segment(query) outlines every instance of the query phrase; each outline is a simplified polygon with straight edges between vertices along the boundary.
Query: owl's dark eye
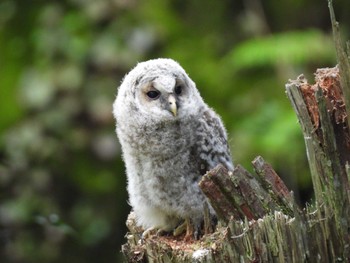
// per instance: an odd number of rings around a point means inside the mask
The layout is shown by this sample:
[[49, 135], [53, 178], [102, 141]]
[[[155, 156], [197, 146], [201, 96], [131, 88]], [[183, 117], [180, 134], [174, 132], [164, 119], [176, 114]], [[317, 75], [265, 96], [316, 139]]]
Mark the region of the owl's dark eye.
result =
[[175, 94], [180, 95], [182, 92], [182, 86], [181, 85], [177, 85], [174, 90], [175, 92]]
[[156, 99], [160, 96], [160, 92], [158, 91], [152, 90], [150, 91], [149, 91], [146, 93], [148, 97], [152, 99]]

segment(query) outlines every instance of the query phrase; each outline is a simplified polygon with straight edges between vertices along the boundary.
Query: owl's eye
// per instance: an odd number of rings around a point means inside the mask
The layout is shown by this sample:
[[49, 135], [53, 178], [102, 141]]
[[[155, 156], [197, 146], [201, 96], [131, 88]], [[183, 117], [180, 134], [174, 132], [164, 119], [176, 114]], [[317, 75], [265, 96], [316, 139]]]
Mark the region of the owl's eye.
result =
[[160, 92], [158, 91], [152, 90], [150, 91], [149, 91], [146, 93], [148, 97], [152, 99], [156, 99], [160, 96]]
[[175, 94], [180, 95], [182, 92], [182, 86], [181, 85], [177, 85], [174, 90], [175, 92]]

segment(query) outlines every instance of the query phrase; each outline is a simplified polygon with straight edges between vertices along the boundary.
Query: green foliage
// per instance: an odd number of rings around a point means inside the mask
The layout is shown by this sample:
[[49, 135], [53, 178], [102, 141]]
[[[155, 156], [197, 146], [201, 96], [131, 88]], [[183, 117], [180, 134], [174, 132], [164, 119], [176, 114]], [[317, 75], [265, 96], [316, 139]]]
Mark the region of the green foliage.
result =
[[250, 39], [236, 46], [229, 55], [229, 57], [232, 62], [232, 70], [241, 70], [258, 67], [277, 66], [283, 63], [295, 66], [304, 65], [316, 61], [323, 62], [328, 62], [334, 59], [334, 53], [332, 39], [320, 31], [312, 29], [298, 32], [293, 32], [291, 31], [279, 33], [261, 38], [256, 38]]
[[[284, 83], [302, 72], [309, 76], [318, 66], [334, 66], [335, 59], [330, 36], [318, 27], [329, 28], [326, 2], [323, 7], [317, 0], [289, 2], [276, 9], [276, 1], [260, 1], [269, 17], [264, 22], [264, 16], [253, 6], [243, 1], [173, 1], [167, 0], [135, 1], [92, 1], [72, 0], [41, 2], [8, 0], [0, 2], [0, 257], [7, 262], [112, 262], [120, 259], [118, 253], [126, 230], [124, 224], [128, 211], [124, 165], [121, 160], [120, 149], [114, 130], [114, 121], [111, 113], [117, 87], [126, 72], [139, 61], [157, 57], [171, 57], [179, 61], [196, 83], [205, 101], [221, 115], [228, 130], [235, 162], [246, 166], [256, 155], [261, 155], [279, 171], [280, 175], [288, 178], [295, 192], [310, 185], [303, 141], [296, 119], [284, 92]], [[322, 15], [311, 11], [325, 9]], [[264, 30], [270, 26], [269, 34]], [[289, 10], [295, 11], [292, 17]]]

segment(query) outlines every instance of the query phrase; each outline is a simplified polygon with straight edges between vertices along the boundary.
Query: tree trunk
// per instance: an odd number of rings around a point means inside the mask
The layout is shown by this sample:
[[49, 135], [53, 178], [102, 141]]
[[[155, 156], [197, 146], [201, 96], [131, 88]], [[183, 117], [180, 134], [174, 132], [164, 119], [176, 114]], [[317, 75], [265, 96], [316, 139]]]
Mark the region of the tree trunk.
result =
[[187, 240], [183, 235], [178, 237], [151, 235], [141, 241], [142, 229], [136, 226], [132, 212], [129, 216], [127, 223], [130, 232], [127, 235], [127, 243], [121, 248], [128, 262], [321, 262], [350, 261], [350, 137], [349, 131], [350, 97], [350, 69], [349, 56], [343, 48], [330, 0], [329, 3], [339, 66], [316, 71], [315, 84], [310, 85], [302, 75], [286, 84], [286, 92], [296, 113], [303, 132], [315, 195], [315, 204], [302, 210], [293, 202], [293, 193], [288, 191], [285, 185], [269, 164], [259, 156], [253, 161], [254, 175], [239, 165], [231, 172], [220, 165], [203, 176], [199, 185], [217, 214], [219, 222], [214, 232], [205, 234], [200, 240]]

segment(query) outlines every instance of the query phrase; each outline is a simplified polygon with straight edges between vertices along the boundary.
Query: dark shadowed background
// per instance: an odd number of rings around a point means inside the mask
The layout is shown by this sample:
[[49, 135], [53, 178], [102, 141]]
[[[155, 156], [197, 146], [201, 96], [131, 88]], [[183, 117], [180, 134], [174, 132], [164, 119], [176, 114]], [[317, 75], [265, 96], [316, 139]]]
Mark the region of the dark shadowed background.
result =
[[[126, 182], [120, 148], [114, 130], [115, 124], [112, 115], [112, 106], [118, 86], [124, 75], [139, 61], [160, 57], [169, 57], [179, 61], [196, 83], [205, 101], [221, 115], [228, 130], [234, 161], [250, 169], [250, 163], [256, 155], [261, 155], [272, 164], [293, 191], [301, 204], [312, 200], [311, 184], [302, 135], [294, 113], [284, 92], [284, 83], [302, 73], [312, 82], [314, 70], [320, 67], [333, 67], [336, 62], [333, 46], [330, 22], [326, 0], [294, 0], [276, 1], [270, 0], [228, 1], [196, 0], [192, 1], [148, 0], [99, 0], [28, 1], [12, 0], [0, 0], [0, 262], [121, 262], [120, 249], [126, 232], [125, 221], [130, 208], [127, 203]], [[349, 38], [350, 16], [350, 0], [334, 0], [335, 10], [345, 39]]]

